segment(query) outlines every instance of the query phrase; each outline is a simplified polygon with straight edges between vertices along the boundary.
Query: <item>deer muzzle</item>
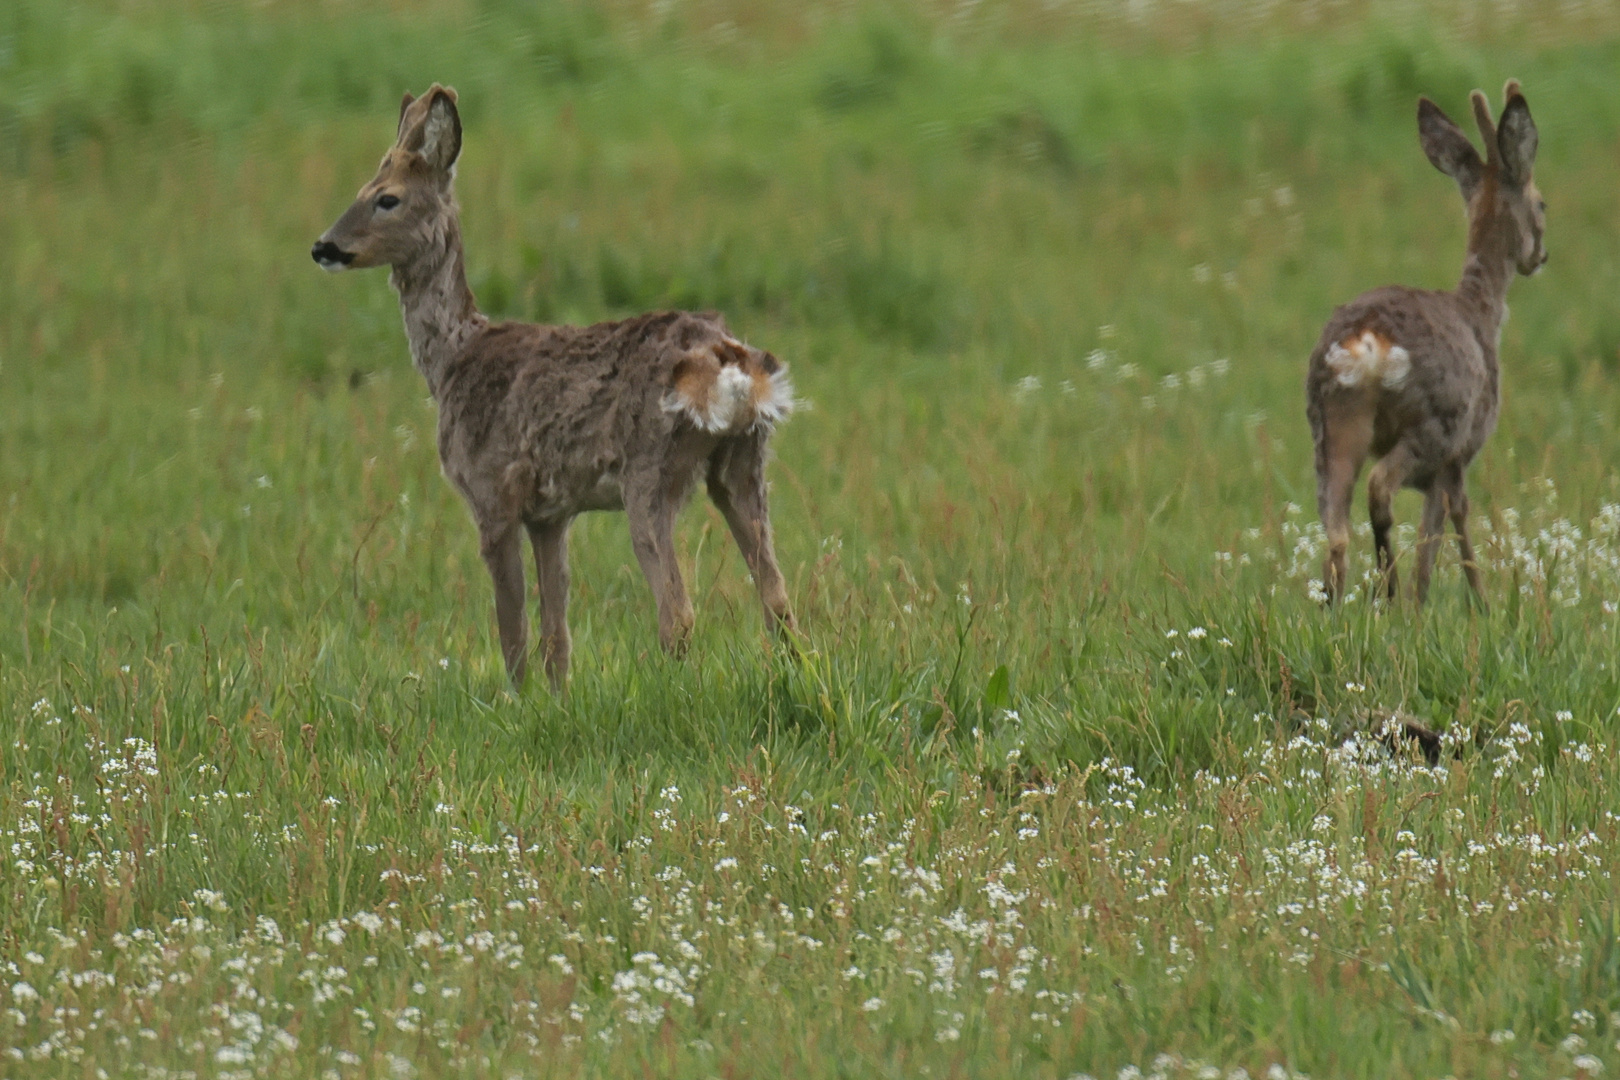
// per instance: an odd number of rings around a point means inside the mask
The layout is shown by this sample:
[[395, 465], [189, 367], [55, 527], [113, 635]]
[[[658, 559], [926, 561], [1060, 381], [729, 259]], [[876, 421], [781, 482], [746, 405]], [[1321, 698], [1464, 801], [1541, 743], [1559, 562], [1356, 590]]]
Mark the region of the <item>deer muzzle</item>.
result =
[[333, 272], [346, 268], [355, 258], [354, 253], [344, 251], [331, 241], [322, 239], [315, 242], [311, 249], [311, 258], [324, 269]]

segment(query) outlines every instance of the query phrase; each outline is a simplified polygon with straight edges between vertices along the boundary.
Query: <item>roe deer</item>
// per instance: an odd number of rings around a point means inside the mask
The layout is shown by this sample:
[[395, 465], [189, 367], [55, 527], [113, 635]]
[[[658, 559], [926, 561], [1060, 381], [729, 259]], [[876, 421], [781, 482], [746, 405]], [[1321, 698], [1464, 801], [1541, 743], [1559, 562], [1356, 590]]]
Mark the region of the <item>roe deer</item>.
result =
[[1423, 149], [1434, 166], [1457, 181], [1468, 210], [1467, 254], [1459, 286], [1451, 292], [1385, 287], [1366, 293], [1334, 311], [1312, 355], [1306, 384], [1307, 414], [1314, 436], [1319, 508], [1328, 543], [1323, 586], [1330, 601], [1344, 594], [1350, 503], [1360, 468], [1370, 453], [1376, 460], [1368, 481], [1368, 503], [1378, 565], [1393, 599], [1398, 581], [1390, 538], [1393, 495], [1404, 485], [1424, 492], [1413, 592], [1419, 605], [1426, 599], [1436, 548], [1448, 514], [1457, 533], [1464, 571], [1476, 600], [1484, 601], [1480, 575], [1469, 536], [1465, 470], [1496, 425], [1499, 401], [1498, 347], [1506, 293], [1515, 273], [1533, 275], [1548, 259], [1543, 243], [1545, 204], [1531, 177], [1539, 136], [1517, 80], [1509, 80], [1499, 124], [1493, 123], [1486, 95], [1475, 89], [1470, 100], [1487, 153], [1483, 160], [1463, 132], [1428, 98], [1418, 100], [1418, 126]]
[[463, 135], [454, 90], [434, 84], [421, 99], [404, 96], [394, 144], [353, 204], [312, 247], [313, 260], [329, 270], [390, 265], [412, 356], [438, 407], [438, 448], [443, 472], [467, 500], [480, 535], [480, 550], [494, 584], [496, 617], [505, 665], [513, 684], [522, 685], [527, 657], [522, 533], [530, 535], [539, 582], [543, 656], [552, 687], [564, 687], [569, 663], [567, 534], [572, 519], [583, 511], [621, 509], [627, 513], [635, 554], [656, 598], [661, 643], [670, 651], [681, 650], [694, 617], [676, 560], [673, 521], [700, 475], [729, 526], [755, 582], [770, 626], [790, 630], [794, 623], [773, 548], [764, 472], [769, 434], [795, 405], [785, 368], [773, 355], [737, 341], [719, 315], [665, 312], [583, 327], [490, 322], [468, 289], [453, 179]]

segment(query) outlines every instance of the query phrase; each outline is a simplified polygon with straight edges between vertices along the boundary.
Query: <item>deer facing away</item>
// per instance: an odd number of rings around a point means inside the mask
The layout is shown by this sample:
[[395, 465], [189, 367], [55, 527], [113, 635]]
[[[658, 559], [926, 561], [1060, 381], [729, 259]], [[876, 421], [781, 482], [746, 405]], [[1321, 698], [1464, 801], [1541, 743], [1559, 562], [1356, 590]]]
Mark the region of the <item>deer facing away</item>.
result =
[[1307, 414], [1314, 435], [1319, 510], [1328, 539], [1323, 586], [1330, 601], [1344, 594], [1352, 488], [1368, 455], [1376, 459], [1368, 480], [1368, 504], [1378, 564], [1391, 599], [1396, 595], [1397, 579], [1391, 536], [1393, 495], [1404, 486], [1424, 492], [1414, 585], [1417, 602], [1426, 599], [1437, 545], [1448, 515], [1457, 534], [1464, 571], [1476, 598], [1483, 602], [1482, 584], [1469, 536], [1465, 470], [1496, 425], [1499, 401], [1498, 345], [1508, 288], [1515, 274], [1532, 275], [1547, 261], [1543, 240], [1545, 205], [1531, 175], [1539, 136], [1517, 80], [1507, 82], [1500, 122], [1493, 122], [1486, 95], [1474, 90], [1470, 102], [1487, 152], [1483, 160], [1461, 130], [1429, 98], [1419, 100], [1418, 124], [1422, 148], [1435, 167], [1456, 181], [1467, 206], [1469, 244], [1460, 284], [1453, 292], [1384, 287], [1364, 294], [1333, 312], [1310, 359], [1306, 386]]
[[634, 551], [656, 599], [661, 643], [679, 652], [694, 622], [672, 541], [675, 517], [700, 477], [725, 518], [754, 580], [770, 626], [791, 630], [793, 619], [773, 548], [764, 474], [769, 436], [795, 405], [785, 368], [774, 356], [735, 340], [719, 315], [666, 312], [585, 327], [492, 322], [479, 311], [467, 283], [453, 178], [463, 135], [454, 91], [436, 84], [420, 99], [404, 95], [395, 143], [349, 209], [312, 245], [312, 258], [328, 271], [388, 265], [400, 302], [412, 357], [437, 403], [440, 465], [470, 506], [493, 587], [504, 664], [515, 685], [523, 681], [528, 653], [522, 535], [530, 537], [539, 581], [542, 649], [552, 687], [565, 686], [569, 661], [567, 531], [581, 511], [623, 509], [628, 516]]

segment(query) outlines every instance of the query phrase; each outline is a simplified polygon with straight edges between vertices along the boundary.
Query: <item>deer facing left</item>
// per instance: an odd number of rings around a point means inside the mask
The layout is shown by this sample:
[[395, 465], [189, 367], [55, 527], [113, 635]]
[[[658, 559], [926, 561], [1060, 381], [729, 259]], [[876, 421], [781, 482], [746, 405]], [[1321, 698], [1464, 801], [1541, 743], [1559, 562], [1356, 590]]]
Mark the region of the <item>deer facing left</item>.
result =
[[311, 248], [314, 260], [329, 271], [389, 265], [413, 359], [438, 407], [438, 450], [444, 474], [466, 499], [478, 530], [481, 554], [494, 584], [496, 617], [506, 670], [516, 686], [524, 680], [528, 649], [522, 536], [529, 535], [539, 578], [543, 659], [553, 688], [565, 686], [571, 649], [567, 622], [569, 525], [583, 511], [623, 509], [627, 515], [635, 554], [656, 598], [661, 643], [669, 651], [682, 650], [694, 620], [674, 547], [674, 519], [700, 477], [729, 526], [757, 587], [769, 626], [790, 631], [794, 621], [773, 547], [765, 477], [768, 439], [795, 404], [784, 366], [770, 354], [736, 340], [718, 315], [668, 311], [585, 327], [493, 322], [480, 312], [467, 282], [453, 178], [463, 139], [455, 91], [436, 84], [420, 98], [404, 95], [395, 142], [354, 202]]

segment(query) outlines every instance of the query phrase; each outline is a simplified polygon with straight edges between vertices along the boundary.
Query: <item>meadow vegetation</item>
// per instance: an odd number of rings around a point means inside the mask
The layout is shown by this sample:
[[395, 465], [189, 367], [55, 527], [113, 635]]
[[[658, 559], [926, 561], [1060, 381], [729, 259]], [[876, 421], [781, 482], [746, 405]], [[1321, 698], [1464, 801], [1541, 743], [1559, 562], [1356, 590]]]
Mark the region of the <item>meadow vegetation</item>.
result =
[[[1620, 674], [1620, 450], [1619, 13], [1573, 0], [1476, 3], [653, 0], [268, 0], [262, 3], [8, 0], [0, 12], [0, 1071], [9, 1076], [466, 1076], [1595, 1077], [1620, 1067]], [[778, 432], [772, 475], [778, 550], [805, 635], [797, 653], [772, 646], [719, 515], [694, 503], [679, 531], [699, 621], [689, 656], [666, 659], [621, 516], [575, 524], [572, 692], [507, 691], [474, 529], [436, 464], [433, 415], [381, 271], [327, 278], [306, 253], [386, 149], [401, 93], [438, 80], [459, 89], [467, 137], [458, 180], [473, 288], [493, 315], [582, 322], [668, 305], [722, 308], [738, 332], [787, 360], [809, 408]], [[1332, 305], [1387, 281], [1449, 288], [1461, 268], [1465, 224], [1454, 186], [1423, 160], [1414, 129], [1420, 92], [1462, 119], [1468, 90], [1520, 77], [1540, 127], [1550, 266], [1510, 293], [1501, 427], [1470, 474], [1491, 610], [1473, 611], [1449, 542], [1426, 609], [1366, 602], [1371, 538], [1358, 533], [1349, 601], [1325, 611], [1309, 595], [1322, 553], [1302, 392], [1305, 360]], [[1442, 734], [1432, 759], [1384, 730], [1397, 714]], [[1401, 496], [1399, 546], [1409, 561], [1418, 500]]]

